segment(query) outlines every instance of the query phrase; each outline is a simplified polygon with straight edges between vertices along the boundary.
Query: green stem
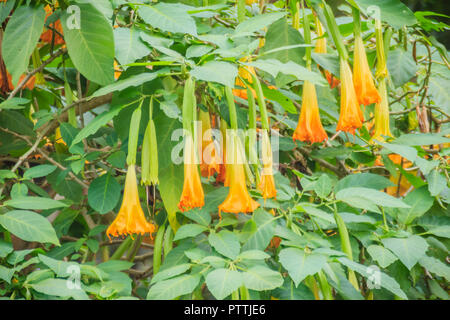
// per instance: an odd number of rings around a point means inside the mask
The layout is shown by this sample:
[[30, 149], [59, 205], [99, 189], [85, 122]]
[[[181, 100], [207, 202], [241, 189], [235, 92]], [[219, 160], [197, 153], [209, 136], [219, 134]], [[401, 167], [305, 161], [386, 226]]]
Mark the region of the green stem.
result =
[[[303, 21], [304, 35], [305, 44], [311, 44], [311, 38], [310, 23], [308, 17], [305, 12], [304, 3], [302, 0]], [[305, 50], [306, 67], [310, 70], [311, 68], [311, 47], [306, 47]]]
[[174, 235], [172, 229], [169, 225], [166, 230], [164, 237], [164, 242], [163, 246], [164, 252], [164, 258], [166, 258], [169, 252], [172, 250], [173, 246], [173, 239]]
[[136, 156], [138, 144], [139, 130], [140, 123], [142, 110], [141, 107], [144, 100], [143, 98], [140, 103], [138, 108], [133, 112], [130, 123], [130, 126], [128, 142], [128, 148], [127, 165], [131, 165], [136, 163]]
[[239, 290], [240, 294], [241, 301], [242, 300], [250, 300], [250, 295], [248, 289], [248, 288], [243, 285], [244, 286], [241, 286]]
[[237, 125], [237, 117], [236, 108], [233, 95], [232, 90], [230, 87], [226, 86], [225, 89], [225, 93], [229, 109], [230, 123], [231, 129], [236, 130], [237, 130], [238, 126]]
[[245, 19], [245, 9], [246, 11], [245, 4], [246, 6], [245, 0], [237, 0], [237, 8], [238, 22], [240, 23], [244, 21]]
[[128, 236], [121, 244], [116, 250], [111, 257], [110, 260], [119, 260], [123, 255], [129, 248], [132, 245], [133, 241], [131, 237], [132, 236]]
[[133, 261], [139, 249], [142, 242], [142, 238], [141, 234], [138, 234], [136, 238], [137, 239], [134, 239], [132, 248], [129, 250], [127, 255], [125, 259], [131, 262]]
[[261, 118], [261, 125], [262, 129], [266, 130], [270, 130], [269, 124], [266, 105], [262, 88], [261, 84], [256, 74], [251, 73], [253, 81], [253, 87], [255, 90], [257, 95], [257, 99], [260, 110]]
[[361, 36], [361, 27], [360, 12], [357, 8], [353, 7], [352, 8], [353, 22], [354, 32], [355, 38]]

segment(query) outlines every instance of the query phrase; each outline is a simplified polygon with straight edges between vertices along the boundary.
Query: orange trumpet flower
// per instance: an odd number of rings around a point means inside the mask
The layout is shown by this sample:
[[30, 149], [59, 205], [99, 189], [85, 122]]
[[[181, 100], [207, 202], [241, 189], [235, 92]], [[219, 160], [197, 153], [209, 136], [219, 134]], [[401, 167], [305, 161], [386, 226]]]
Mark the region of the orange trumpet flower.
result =
[[308, 141], [312, 143], [316, 142], [320, 142], [328, 138], [328, 137], [322, 125], [320, 120], [319, 111], [315, 87], [310, 81], [304, 81], [302, 100], [301, 113], [299, 118], [297, 127], [293, 135], [293, 140]]
[[138, 192], [135, 169], [135, 165], [129, 165], [126, 176], [124, 193], [121, 207], [116, 218], [108, 228], [106, 232], [109, 238], [112, 236], [116, 237], [119, 236], [123, 236], [135, 234], [139, 234], [152, 233], [155, 229], [154, 225], [146, 221], [140, 202]]
[[366, 106], [373, 103], [379, 103], [381, 99], [380, 95], [377, 90], [374, 84], [373, 78], [369, 67], [365, 50], [363, 42], [361, 36], [356, 36], [355, 39], [354, 62], [353, 69], [353, 81], [355, 90], [358, 100], [359, 104], [362, 104]]
[[[40, 38], [43, 42], [50, 43], [52, 42], [53, 32], [54, 34], [54, 44], [57, 45], [64, 44], [64, 39], [60, 36], [63, 35], [63, 31], [61, 23], [61, 22], [58, 18], [58, 20], [50, 24], [50, 28], [51, 27], [57, 31], [58, 32], [54, 32], [51, 28], [47, 30], [42, 33]], [[52, 9], [50, 5], [46, 5], [44, 8], [46, 12], [46, 16], [45, 20], [53, 13]]]
[[267, 130], [263, 130], [262, 141], [262, 151], [263, 155], [262, 160], [263, 164], [263, 168], [260, 181], [258, 188], [262, 193], [264, 199], [269, 198], [276, 198], [276, 191], [274, 179], [273, 174], [273, 168], [272, 170], [273, 162], [272, 151], [268, 135]]
[[219, 216], [221, 211], [226, 212], [235, 213], [237, 214], [241, 212], [246, 213], [252, 212], [258, 208], [260, 204], [252, 199], [247, 189], [246, 182], [246, 178], [243, 161], [244, 157], [243, 156], [242, 148], [239, 144], [238, 137], [234, 135], [231, 146], [227, 146], [229, 153], [226, 159], [233, 159], [232, 163], [228, 165], [227, 170], [229, 173], [229, 192], [227, 198], [218, 206], [219, 210]]
[[184, 152], [184, 182], [182, 194], [178, 206], [182, 212], [187, 211], [195, 207], [202, 207], [204, 204], [204, 194], [196, 162], [195, 149], [193, 139], [191, 135], [187, 135], [185, 140], [186, 142]]
[[341, 58], [340, 63], [341, 91], [340, 110], [340, 114], [339, 119], [336, 130], [346, 131], [354, 134], [355, 130], [360, 128], [363, 124], [364, 118], [358, 102], [353, 84], [352, 73], [349, 66], [347, 61]]

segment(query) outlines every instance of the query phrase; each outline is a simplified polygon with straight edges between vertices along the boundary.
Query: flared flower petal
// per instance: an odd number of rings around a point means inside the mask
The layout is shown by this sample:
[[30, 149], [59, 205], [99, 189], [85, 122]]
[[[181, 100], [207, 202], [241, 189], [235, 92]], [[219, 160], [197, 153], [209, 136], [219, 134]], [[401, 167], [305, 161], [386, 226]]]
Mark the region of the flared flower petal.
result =
[[196, 162], [195, 151], [193, 140], [191, 136], [186, 136], [185, 139], [186, 142], [184, 152], [184, 181], [182, 194], [178, 205], [179, 209], [184, 212], [196, 207], [202, 207], [204, 204], [204, 194]]
[[369, 67], [365, 50], [363, 42], [361, 37], [357, 36], [355, 39], [354, 62], [353, 69], [353, 81], [355, 90], [358, 100], [359, 104], [367, 105], [380, 102], [381, 98], [379, 93], [375, 86], [373, 78]]
[[340, 63], [341, 89], [340, 112], [339, 120], [337, 126], [337, 130], [345, 131], [354, 134], [355, 130], [360, 128], [362, 126], [364, 119], [362, 112], [357, 99], [353, 83], [352, 74], [349, 66], [347, 61], [341, 58]]
[[293, 140], [308, 141], [312, 143], [316, 142], [320, 142], [328, 138], [326, 133], [322, 125], [320, 120], [319, 111], [315, 87], [311, 82], [305, 80], [303, 88], [302, 102], [301, 111], [297, 127], [293, 135]]
[[232, 145], [226, 147], [233, 149], [227, 154], [232, 156], [226, 158], [234, 161], [231, 164], [227, 165], [227, 169], [229, 180], [229, 192], [227, 198], [218, 206], [219, 212], [240, 213], [247, 213], [252, 212], [261, 205], [252, 199], [248, 191], [246, 184], [246, 178], [243, 161], [244, 157], [243, 156], [242, 149], [238, 142], [237, 137], [234, 137]]
[[140, 202], [138, 192], [135, 169], [135, 165], [130, 165], [127, 172], [124, 192], [122, 204], [118, 214], [116, 218], [108, 228], [106, 232], [109, 238], [112, 236], [114, 237], [138, 234], [144, 235], [146, 233], [152, 233], [155, 229], [154, 225], [146, 221]]
[[381, 101], [375, 105], [375, 129], [372, 137], [370, 142], [375, 142], [373, 140], [384, 141], [384, 136], [393, 137], [390, 131], [389, 118], [389, 107], [387, 93], [386, 82], [385, 78], [380, 81], [379, 89], [381, 96]]

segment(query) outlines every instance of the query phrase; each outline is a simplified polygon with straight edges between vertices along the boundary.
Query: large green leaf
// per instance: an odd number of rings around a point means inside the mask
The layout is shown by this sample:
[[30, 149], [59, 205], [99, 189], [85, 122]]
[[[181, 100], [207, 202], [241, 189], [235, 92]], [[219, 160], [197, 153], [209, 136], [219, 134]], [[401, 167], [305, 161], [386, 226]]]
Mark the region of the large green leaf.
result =
[[327, 259], [324, 255], [312, 253], [309, 254], [302, 250], [295, 248], [287, 248], [280, 251], [279, 256], [279, 261], [288, 272], [290, 276], [294, 282], [296, 286], [308, 276], [313, 275], [321, 270], [326, 263]]
[[397, 260], [399, 259], [391, 253], [389, 250], [381, 246], [377, 245], [369, 245], [371, 246], [367, 247], [367, 251], [374, 260], [383, 268], [385, 268], [390, 265]]
[[422, 237], [415, 235], [405, 238], [388, 238], [382, 239], [383, 245], [393, 252], [410, 271], [414, 265], [424, 256], [428, 248], [428, 244]]
[[[352, 261], [345, 257], [341, 257], [336, 259], [350, 269], [360, 274], [366, 278], [371, 279], [374, 283], [374, 285], [378, 285], [388, 290], [403, 299], [408, 299], [406, 295], [402, 290], [396, 280], [384, 273], [380, 271], [375, 271], [378, 274], [374, 274], [374, 269], [371, 269], [366, 266]], [[378, 282], [372, 280], [380, 280]]]
[[162, 281], [157, 283], [151, 287], [148, 293], [147, 298], [149, 300], [171, 300], [179, 296], [184, 295], [190, 293], [195, 289], [198, 284], [200, 280], [200, 274], [192, 275], [184, 275], [167, 280]]
[[448, 265], [433, 257], [428, 256], [424, 256], [419, 260], [419, 264], [425, 268], [430, 272], [435, 274], [441, 277], [443, 277], [448, 281], [450, 281], [450, 268]]
[[39, 282], [31, 284], [32, 288], [37, 291], [51, 296], [66, 297], [70, 297], [76, 300], [89, 300], [88, 295], [82, 290], [74, 285], [74, 287], [68, 287], [68, 280], [60, 279], [56, 279], [50, 278]]
[[338, 181], [335, 188], [335, 193], [343, 189], [351, 187], [361, 187], [374, 189], [379, 190], [389, 187], [394, 185], [390, 180], [382, 176], [376, 174], [370, 173], [358, 173], [349, 175]]
[[253, 249], [260, 250], [265, 250], [274, 235], [275, 231], [275, 217], [265, 211], [261, 209], [257, 209], [254, 213], [251, 221], [255, 224], [256, 228], [250, 235], [246, 241], [243, 246], [243, 250], [249, 250]]
[[43, 210], [59, 208], [68, 206], [69, 205], [58, 200], [48, 198], [28, 196], [26, 197], [21, 197], [5, 201], [5, 205], [16, 208], [21, 209]]
[[158, 186], [164, 206], [168, 214], [169, 221], [172, 228], [175, 232], [178, 228], [178, 223], [176, 220], [176, 212], [179, 211], [178, 205], [182, 193], [184, 172], [183, 174], [183, 165], [179, 164], [175, 164], [172, 160], [172, 152], [179, 142], [172, 140], [172, 135], [177, 129], [181, 129], [181, 123], [176, 119], [170, 118], [160, 111], [154, 119], [157, 136], [158, 156], [158, 164], [159, 186]]
[[270, 26], [267, 31], [264, 45], [261, 49], [262, 59], [276, 59], [284, 63], [291, 61], [304, 66], [303, 58], [305, 53], [305, 49], [301, 47], [298, 47], [287, 50], [278, 51], [266, 54], [263, 53], [282, 47], [295, 45], [305, 43], [300, 33], [291, 26], [286, 19], [279, 19]]
[[415, 74], [418, 68], [412, 57], [412, 54], [400, 48], [396, 49], [388, 53], [387, 64], [388, 69], [391, 77], [395, 86], [398, 87], [404, 84], [412, 78]]
[[115, 54], [117, 59], [119, 63], [123, 65], [131, 63], [149, 54], [151, 49], [143, 43], [140, 36], [141, 31], [133, 27], [130, 28], [118, 28], [114, 29]]
[[79, 29], [73, 22], [77, 19], [68, 12], [63, 11], [61, 18], [67, 48], [71, 59], [78, 71], [88, 79], [102, 85], [106, 85], [113, 82], [114, 78], [114, 38], [111, 25], [106, 19], [103, 14], [90, 4], [77, 4], [80, 10], [79, 21]]
[[20, 6], [16, 9], [8, 22], [2, 41], [2, 56], [7, 69], [12, 76], [12, 82], [15, 87], [17, 85], [20, 77], [27, 69], [31, 55], [37, 44], [44, 27], [45, 12], [42, 5], [38, 6]]
[[409, 224], [415, 219], [425, 214], [433, 205], [434, 199], [430, 194], [426, 186], [421, 187], [411, 192], [405, 197], [404, 202], [410, 206], [410, 208], [400, 208], [398, 215], [399, 220], [404, 224]]
[[[412, 11], [404, 4], [399, 0], [378, 0], [375, 2], [371, 0], [351, 0], [356, 2], [359, 7], [366, 15], [370, 15], [374, 18], [378, 18], [385, 22], [389, 24], [393, 27], [397, 29], [417, 23], [417, 21]], [[380, 17], [376, 17], [378, 11], [381, 14]]]
[[206, 283], [209, 290], [214, 296], [216, 299], [221, 300], [225, 298], [240, 287], [243, 282], [242, 273], [238, 271], [227, 269], [221, 268], [213, 271], [209, 273], [206, 277]]
[[94, 92], [92, 96], [94, 97], [101, 96], [113, 92], [121, 91], [127, 88], [132, 87], [136, 87], [153, 80], [159, 75], [156, 71], [152, 73], [141, 73], [122, 80], [118, 80], [118, 81], [104, 87]]
[[233, 64], [221, 61], [210, 61], [200, 66], [195, 66], [190, 72], [192, 76], [199, 80], [210, 81], [219, 83], [230, 87], [234, 87], [235, 78], [237, 77], [238, 73], [237, 67]]
[[165, 269], [159, 272], [152, 278], [151, 283], [159, 282], [176, 276], [182, 273], [183, 273], [191, 268], [191, 264], [181, 264], [168, 268]]
[[175, 235], [174, 240], [175, 241], [190, 237], [194, 237], [207, 230], [208, 229], [204, 226], [197, 224], [187, 224], [183, 225], [177, 230]]
[[6, 213], [7, 214], [0, 215], [0, 223], [4, 228], [23, 240], [28, 241], [34, 241], [44, 243], [50, 243], [59, 245], [59, 241], [56, 235], [54, 228], [48, 220], [35, 212], [23, 210], [14, 210]]
[[120, 198], [121, 187], [114, 177], [107, 173], [93, 180], [90, 185], [88, 191], [88, 202], [90, 206], [98, 212], [102, 214], [106, 213], [112, 210], [117, 204]]
[[245, 287], [249, 289], [259, 291], [268, 290], [272, 290], [282, 285], [283, 283], [283, 278], [279, 272], [272, 270], [265, 266], [258, 265], [248, 269], [243, 275], [244, 283]]
[[287, 14], [284, 12], [271, 12], [273, 13], [260, 14], [248, 19], [237, 25], [235, 32], [235, 34], [244, 33], [251, 33], [262, 29], [268, 26], [285, 16]]
[[138, 12], [144, 21], [154, 27], [168, 32], [179, 33], [185, 33], [197, 36], [197, 28], [194, 20], [186, 11], [183, 7], [175, 4], [163, 3], [158, 3], [160, 4], [149, 6], [151, 5], [146, 5], [140, 6]]
[[46, 176], [51, 173], [56, 169], [56, 166], [52, 165], [48, 165], [44, 164], [45, 165], [39, 165], [31, 168], [26, 171], [23, 176], [24, 179], [31, 179]]
[[391, 196], [385, 193], [374, 189], [357, 187], [352, 187], [343, 189], [336, 193], [336, 199], [343, 201], [349, 204], [358, 208], [367, 209], [377, 212], [379, 211], [376, 206], [390, 207], [401, 208], [409, 208], [410, 206], [405, 203], [401, 200]]
[[208, 238], [209, 242], [214, 249], [221, 254], [231, 259], [235, 259], [239, 254], [240, 250], [240, 246], [238, 238], [235, 234], [227, 230], [223, 230], [218, 233], [211, 232]]
[[439, 133], [411, 133], [409, 134], [404, 134], [399, 137], [395, 140], [395, 144], [399, 145], [416, 146], [420, 146], [436, 144], [450, 143], [450, 139], [446, 137]]

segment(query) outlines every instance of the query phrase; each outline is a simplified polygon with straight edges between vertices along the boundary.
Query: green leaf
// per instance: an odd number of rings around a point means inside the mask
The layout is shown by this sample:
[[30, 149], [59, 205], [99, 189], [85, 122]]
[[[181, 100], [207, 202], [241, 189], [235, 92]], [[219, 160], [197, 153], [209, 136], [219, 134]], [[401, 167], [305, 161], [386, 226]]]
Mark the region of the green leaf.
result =
[[421, 187], [411, 192], [405, 197], [404, 202], [411, 207], [407, 209], [399, 209], [398, 217], [401, 222], [405, 224], [409, 224], [415, 219], [425, 214], [433, 205], [434, 199], [430, 194], [426, 186]]
[[312, 59], [325, 70], [329, 71], [332, 74], [339, 78], [340, 78], [340, 67], [339, 56], [335, 54], [318, 53], [312, 52]]
[[253, 17], [242, 22], [242, 23], [238, 24], [235, 30], [235, 35], [242, 33], [252, 33], [256, 31], [260, 30], [270, 25], [276, 21], [280, 19], [286, 15], [286, 12], [271, 12], [273, 13], [260, 14]]
[[2, 56], [7, 69], [12, 76], [12, 85], [17, 86], [20, 77], [27, 69], [30, 57], [38, 42], [40, 36], [44, 27], [45, 12], [42, 5], [37, 6], [21, 6], [17, 7], [7, 24], [3, 37], [2, 44]]
[[326, 263], [327, 259], [325, 255], [317, 254], [313, 253], [309, 254], [302, 250], [295, 248], [288, 248], [280, 251], [279, 256], [279, 260], [283, 267], [288, 271], [289, 275], [294, 282], [296, 286], [308, 276], [313, 275], [320, 271]]
[[184, 174], [182, 165], [174, 163], [171, 158], [171, 152], [167, 152], [167, 150], [174, 150], [176, 147], [178, 142], [172, 140], [172, 133], [177, 129], [181, 129], [181, 124], [177, 119], [173, 119], [166, 116], [160, 111], [154, 121], [157, 134], [158, 158], [158, 163], [159, 189], [164, 206], [168, 214], [170, 224], [173, 230], [176, 231], [178, 227], [178, 223], [176, 220], [176, 212], [179, 211], [178, 206], [182, 192]]
[[436, 144], [450, 143], [450, 139], [446, 137], [441, 134], [427, 133], [412, 133], [410, 134], [404, 134], [394, 140], [394, 143], [398, 145], [417, 146], [429, 145]]
[[70, 58], [77, 69], [88, 79], [101, 85], [106, 85], [114, 82], [114, 38], [111, 25], [106, 19], [103, 14], [90, 4], [77, 4], [80, 10], [79, 21], [79, 29], [74, 26], [74, 16], [64, 10], [61, 19], [64, 33], [64, 37]]
[[13, 248], [12, 243], [8, 242], [7, 242], [0, 240], [0, 258], [4, 258], [13, 251]]
[[[25, 98], [21, 98], [13, 97], [13, 98], [6, 100], [1, 103], [0, 104], [0, 110], [3, 109], [22, 109], [26, 107], [24, 105], [29, 103], [31, 101], [30, 100]], [[0, 6], [1, 8], [1, 3]]]
[[158, 28], [164, 31], [176, 33], [186, 33], [195, 36], [197, 35], [197, 28], [194, 19], [188, 14], [184, 8], [176, 4], [164, 3], [158, 3], [160, 4], [149, 6], [151, 5], [146, 5], [140, 6], [138, 12], [144, 21], [153, 27]]
[[[266, 99], [270, 101], [271, 100], [277, 102], [282, 106], [284, 110], [290, 113], [297, 114], [297, 110], [295, 106], [291, 100], [277, 89], [269, 89], [266, 85], [262, 84], [263, 94]], [[293, 149], [291, 148], [290, 147], [289, 151]]]
[[276, 288], [272, 293], [275, 298], [282, 300], [315, 300], [314, 294], [312, 292], [307, 286], [301, 283], [296, 287], [294, 283], [289, 277], [286, 277], [283, 286]]
[[[380, 18], [382, 21], [386, 22], [396, 29], [399, 29], [405, 26], [412, 25], [418, 23], [412, 11], [404, 4], [399, 0], [378, 0], [375, 5], [376, 9], [380, 10], [381, 15]], [[353, 0], [359, 7], [365, 15], [372, 14], [370, 15], [376, 17], [376, 10], [373, 10], [374, 2], [370, 0]]]
[[228, 296], [237, 289], [242, 286], [243, 281], [242, 277], [242, 273], [238, 271], [227, 269], [221, 268], [211, 271], [206, 277], [206, 283], [209, 290], [214, 296], [217, 300], [222, 300]]
[[447, 181], [445, 177], [436, 170], [433, 170], [427, 177], [428, 185], [428, 189], [432, 197], [437, 196], [445, 189], [447, 185]]
[[57, 260], [41, 254], [39, 254], [38, 257], [42, 263], [43, 263], [48, 267], [55, 273], [57, 277], [67, 277], [71, 274], [70, 267], [79, 267], [79, 264], [75, 262], [68, 262], [60, 260]]
[[191, 264], [182, 264], [167, 268], [159, 272], [152, 278], [151, 283], [152, 284], [156, 282], [159, 282], [173, 277], [185, 272], [191, 268]]
[[415, 162], [417, 157], [417, 150], [411, 147], [403, 145], [397, 144], [385, 143], [379, 142], [380, 146], [381, 145], [393, 153], [398, 154], [412, 162]]
[[269, 255], [263, 251], [259, 250], [249, 250], [241, 253], [237, 258], [237, 259], [242, 260], [262, 260], [270, 258], [270, 255]]
[[274, 235], [275, 231], [275, 217], [265, 211], [261, 209], [255, 211], [251, 220], [256, 226], [255, 230], [253, 231], [245, 242], [243, 246], [243, 250], [249, 250], [253, 249], [260, 250], [265, 250]]
[[93, 93], [93, 97], [101, 96], [113, 92], [121, 91], [127, 88], [132, 87], [136, 87], [153, 80], [158, 76], [158, 72], [153, 72], [151, 73], [141, 73], [122, 80], [119, 80], [111, 84], [99, 89]]
[[214, 249], [221, 254], [229, 258], [235, 260], [238, 255], [240, 251], [240, 246], [238, 238], [235, 234], [227, 230], [223, 230], [218, 233], [211, 232], [208, 238], [209, 242]]
[[68, 282], [71, 280], [56, 279], [51, 278], [43, 280], [37, 283], [29, 284], [35, 290], [42, 293], [53, 296], [66, 297], [70, 297], [76, 300], [89, 300], [88, 295], [82, 290], [78, 288], [74, 287], [69, 287]]
[[318, 180], [316, 182], [314, 186], [314, 190], [319, 197], [321, 198], [325, 198], [329, 195], [331, 191], [333, 186], [333, 182], [329, 177], [327, 174], [322, 174]]
[[343, 189], [336, 193], [336, 199], [347, 203], [351, 206], [354, 206], [358, 208], [367, 209], [377, 212], [379, 211], [375, 205], [386, 207], [405, 208], [411, 207], [405, 203], [401, 200], [393, 197], [383, 192], [376, 190], [367, 188], [355, 187], [351, 187]]
[[192, 275], [188, 275], [184, 275], [174, 278], [167, 280], [162, 281], [157, 283], [151, 287], [149, 291], [147, 296], [147, 300], [171, 300], [179, 296], [187, 294], [192, 292], [197, 286], [200, 280], [200, 274]]
[[215, 82], [222, 84], [229, 87], [234, 87], [235, 78], [238, 76], [238, 72], [237, 67], [233, 64], [221, 61], [210, 61], [200, 66], [196, 66], [191, 70], [190, 74], [194, 77], [199, 80]]
[[213, 51], [213, 47], [206, 45], [191, 45], [193, 46], [189, 46], [186, 51], [186, 58], [202, 57], [203, 56], [210, 52], [212, 49]]
[[335, 193], [343, 189], [351, 187], [358, 187], [369, 188], [373, 189], [380, 190], [384, 189], [388, 187], [395, 186], [393, 182], [386, 178], [377, 174], [369, 173], [358, 173], [349, 175], [338, 181], [338, 182], [335, 188]]
[[264, 54], [265, 53], [278, 48], [288, 46], [300, 44], [305, 44], [301, 33], [296, 30], [288, 23], [287, 19], [279, 19], [269, 27], [266, 34], [265, 43], [261, 49], [262, 59], [275, 59], [285, 63], [291, 61], [304, 66], [303, 58], [305, 54], [305, 49], [301, 47]]
[[82, 141], [82, 140], [95, 133], [103, 126], [113, 119], [125, 106], [117, 106], [104, 112], [97, 116], [78, 133], [72, 142], [72, 146], [73, 146]]
[[183, 239], [190, 237], [194, 237], [207, 230], [207, 227], [197, 224], [185, 224], [180, 227], [176, 232], [175, 236], [173, 240], [175, 241]]
[[91, 207], [99, 213], [104, 214], [114, 209], [120, 199], [121, 187], [114, 177], [107, 173], [93, 180], [90, 185], [88, 191], [88, 202]]
[[450, 281], [450, 267], [439, 260], [433, 257], [427, 256], [425, 256], [419, 260], [419, 264], [429, 271], [430, 272], [435, 274], [438, 276], [443, 277], [448, 281]]
[[394, 85], [397, 87], [401, 86], [410, 80], [417, 72], [418, 68], [412, 57], [412, 53], [406, 51], [401, 48], [396, 49], [388, 52], [387, 57], [387, 65], [389, 74], [392, 78]]
[[211, 216], [209, 212], [205, 210], [196, 208], [195, 208], [188, 211], [183, 212], [182, 214], [188, 218], [204, 226], [208, 226], [211, 222]]
[[49, 221], [42, 216], [32, 211], [18, 210], [14, 210], [6, 213], [7, 214], [0, 215], [0, 224], [6, 229], [16, 236], [26, 241], [34, 241], [44, 243], [51, 243], [56, 245], [60, 244], [54, 229]]
[[266, 290], [272, 290], [282, 285], [283, 283], [283, 278], [280, 273], [272, 270], [264, 266], [258, 265], [248, 269], [243, 275], [244, 283], [245, 287], [251, 290], [261, 291]]
[[130, 28], [117, 28], [113, 30], [114, 35], [115, 51], [116, 58], [120, 64], [125, 65], [136, 61], [137, 60], [142, 58], [150, 53], [151, 51], [149, 47], [143, 43], [140, 37], [141, 31], [133, 27]]
[[410, 271], [414, 265], [424, 256], [428, 248], [428, 244], [422, 237], [415, 235], [405, 238], [386, 238], [381, 240], [384, 246], [393, 252]]
[[4, 266], [0, 265], [0, 279], [4, 280], [5, 281], [10, 284], [11, 282], [12, 276], [13, 276], [15, 272], [15, 268], [7, 268]]
[[393, 293], [403, 299], [408, 299], [405, 293], [401, 290], [400, 286], [395, 279], [380, 271], [378, 275], [376, 275], [372, 272], [369, 272], [371, 269], [366, 266], [352, 261], [345, 257], [338, 257], [337, 260], [350, 269], [360, 274], [366, 278], [371, 279], [375, 279], [379, 276], [379, 283], [374, 283], [378, 285]]
[[24, 173], [23, 178], [28, 180], [31, 179], [46, 176], [53, 172], [56, 168], [56, 166], [52, 165], [39, 165], [29, 169]]
[[245, 65], [249, 65], [262, 70], [269, 73], [274, 77], [281, 73], [294, 76], [298, 80], [307, 80], [317, 85], [324, 86], [328, 83], [326, 81], [319, 73], [311, 71], [304, 67], [292, 61], [288, 61], [287, 63], [280, 62], [279, 60], [273, 59], [260, 59], [253, 62], [245, 63]]
[[129, 269], [135, 264], [132, 262], [121, 260], [109, 260], [107, 261], [97, 265], [97, 267], [107, 273], [116, 272], [118, 272]]
[[25, 197], [28, 193], [28, 188], [26, 184], [22, 183], [15, 183], [12, 187], [10, 192], [11, 198]]
[[27, 196], [5, 201], [5, 205], [16, 208], [21, 209], [43, 210], [59, 208], [69, 206], [66, 203], [56, 200], [48, 198], [37, 197]]
[[15, 4], [15, 0], [12, 0], [8, 1], [4, 1], [1, 3], [0, 4], [0, 24], [2, 24], [9, 15], [11, 12]]
[[397, 260], [399, 259], [391, 253], [393, 252], [391, 252], [382, 246], [376, 245], [369, 245], [371, 246], [367, 247], [367, 251], [370, 255], [380, 266], [380, 267], [385, 268], [387, 267]]

